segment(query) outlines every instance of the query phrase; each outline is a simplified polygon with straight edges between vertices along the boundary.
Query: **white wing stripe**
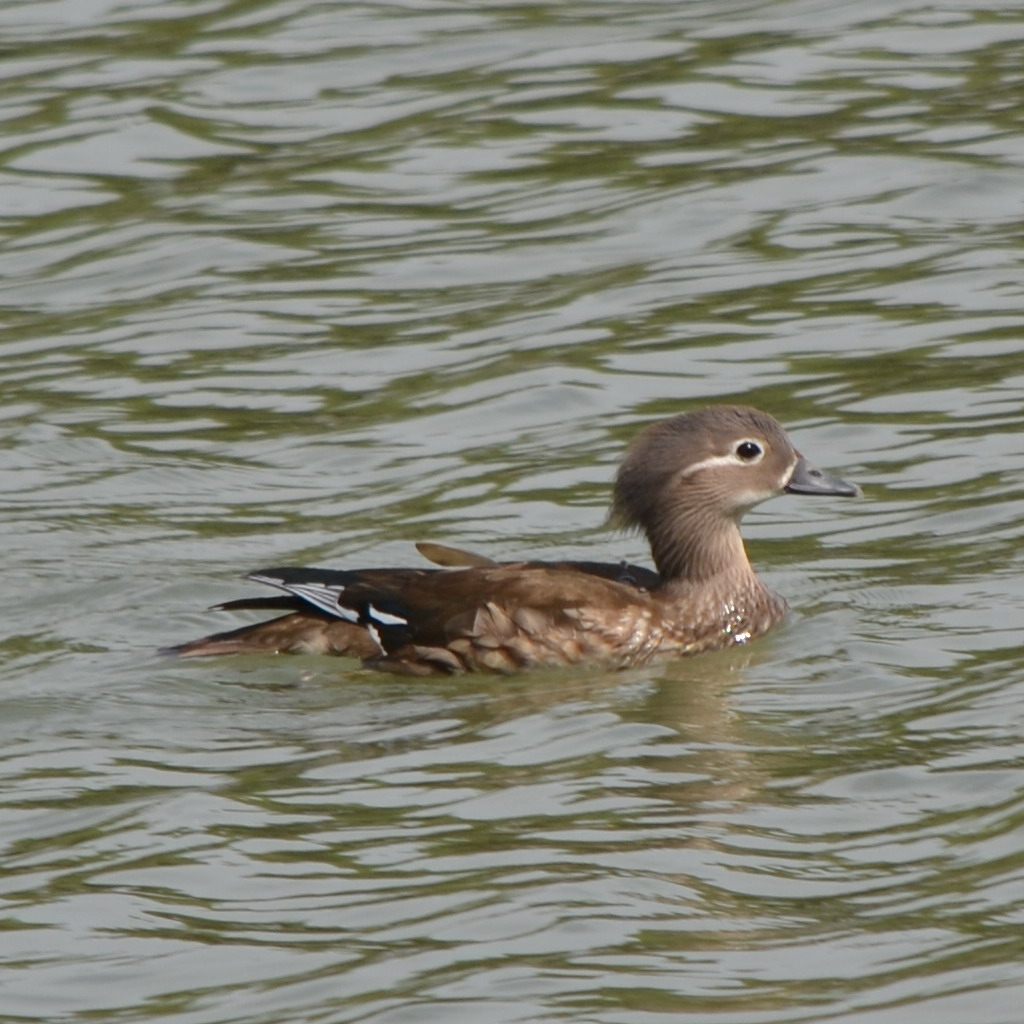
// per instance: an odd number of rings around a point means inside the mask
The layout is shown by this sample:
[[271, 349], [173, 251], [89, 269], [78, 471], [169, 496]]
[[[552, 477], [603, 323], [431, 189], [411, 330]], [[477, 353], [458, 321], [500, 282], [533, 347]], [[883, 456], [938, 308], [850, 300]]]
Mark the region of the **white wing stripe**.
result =
[[386, 626], [403, 625], [408, 625], [408, 620], [398, 615], [393, 614], [377, 609], [371, 602], [367, 608], [367, 612], [370, 618], [381, 624]]
[[359, 617], [357, 612], [340, 604], [339, 599], [344, 588], [313, 583], [288, 585], [286, 589], [317, 607], [331, 614], [353, 623], [358, 623]]
[[[358, 612], [341, 604], [341, 599], [345, 589], [344, 585], [335, 585], [313, 582], [288, 583], [280, 578], [262, 574], [251, 574], [249, 578], [281, 589], [296, 596], [329, 614], [339, 617], [346, 621], [356, 624], [360, 623], [361, 618]], [[379, 634], [372, 624], [391, 626], [408, 625], [408, 620], [402, 616], [382, 610], [369, 603], [365, 612], [372, 622], [364, 623], [370, 631], [375, 640], [379, 643]]]
[[381, 641], [379, 632], [372, 622], [369, 622], [364, 625], [367, 631], [379, 649], [382, 655], [387, 653]]
[[287, 583], [278, 577], [259, 574], [253, 574], [249, 577], [258, 582], [262, 582], [286, 591], [308, 602], [314, 606], [330, 614], [352, 623], [359, 623], [359, 616], [357, 612], [340, 604], [339, 599], [345, 588], [340, 585], [330, 585], [312, 582], [306, 583]]

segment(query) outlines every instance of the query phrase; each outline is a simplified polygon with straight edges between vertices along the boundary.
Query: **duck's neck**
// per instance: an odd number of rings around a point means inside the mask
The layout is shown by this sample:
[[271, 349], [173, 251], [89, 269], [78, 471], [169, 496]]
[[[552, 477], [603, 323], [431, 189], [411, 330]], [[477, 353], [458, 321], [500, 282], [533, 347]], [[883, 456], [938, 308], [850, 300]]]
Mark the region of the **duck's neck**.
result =
[[654, 560], [662, 579], [662, 587], [674, 589], [705, 585], [714, 580], [731, 580], [734, 586], [742, 588], [758, 582], [746, 554], [738, 523], [730, 518], [714, 518], [695, 513], [685, 519], [677, 517], [667, 524], [655, 523], [648, 532]]
[[731, 520], [703, 524], [697, 529], [680, 529], [681, 523], [677, 520], [675, 529], [666, 536], [654, 531], [650, 533], [653, 554], [661, 577], [657, 593], [668, 609], [667, 614], [677, 627], [675, 638], [687, 652], [745, 642], [767, 631], [784, 617], [787, 603], [756, 575], [748, 560], [737, 523]]

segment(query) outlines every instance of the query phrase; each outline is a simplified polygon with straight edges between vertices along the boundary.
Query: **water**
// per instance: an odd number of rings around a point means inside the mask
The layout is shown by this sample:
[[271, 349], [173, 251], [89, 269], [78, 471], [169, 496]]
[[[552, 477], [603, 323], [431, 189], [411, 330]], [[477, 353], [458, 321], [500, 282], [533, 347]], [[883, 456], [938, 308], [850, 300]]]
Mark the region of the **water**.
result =
[[[1024, 441], [1021, 309], [1024, 17], [1012, 3], [667, 2], [542, 5], [32, 2], [0, 8], [4, 40], [0, 378], [4, 389], [1, 529], [6, 541], [0, 781], [3, 862], [0, 1015], [7, 1020], [273, 1024], [430, 1021], [781, 1024], [1018, 1024], [1024, 951], [1024, 656], [1021, 649]], [[720, 399], [771, 410], [812, 459], [864, 485], [864, 502], [777, 500], [751, 514], [745, 529], [756, 564], [797, 610], [792, 622], [751, 648], [625, 674], [545, 673], [522, 679], [399, 680], [319, 659], [157, 660], [154, 648], [238, 621], [203, 606], [247, 592], [237, 573], [271, 564], [403, 564], [422, 537], [477, 548], [492, 556], [644, 557], [640, 542], [600, 531], [610, 478], [624, 443], [650, 419]]]

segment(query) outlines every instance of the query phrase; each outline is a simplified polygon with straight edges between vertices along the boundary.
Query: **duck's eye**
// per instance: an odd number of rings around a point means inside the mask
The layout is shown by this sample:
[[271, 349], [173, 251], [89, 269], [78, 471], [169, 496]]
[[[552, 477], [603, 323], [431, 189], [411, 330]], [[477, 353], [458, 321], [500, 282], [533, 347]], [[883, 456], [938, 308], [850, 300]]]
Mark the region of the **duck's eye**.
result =
[[763, 450], [761, 446], [755, 442], [746, 440], [736, 446], [735, 453], [743, 462], [751, 462], [760, 458], [763, 454]]

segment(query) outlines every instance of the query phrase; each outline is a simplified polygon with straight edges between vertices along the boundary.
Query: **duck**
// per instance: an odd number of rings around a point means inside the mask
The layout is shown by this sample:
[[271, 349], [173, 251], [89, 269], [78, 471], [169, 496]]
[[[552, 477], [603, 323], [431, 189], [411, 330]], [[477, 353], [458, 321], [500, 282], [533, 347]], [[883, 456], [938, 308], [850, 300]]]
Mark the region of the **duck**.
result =
[[776, 495], [858, 497], [861, 488], [814, 466], [794, 446], [783, 427], [770, 414], [742, 405], [711, 405], [653, 423], [640, 432], [626, 452], [613, 483], [610, 523], [644, 534], [649, 544], [655, 568], [621, 562], [565, 561], [495, 561], [471, 551], [428, 541], [417, 546], [432, 567], [344, 569], [292, 567], [261, 569], [244, 578], [282, 590], [280, 596], [237, 598], [215, 609], [284, 612], [276, 617], [167, 648], [164, 653], [184, 657], [263, 653], [331, 655], [359, 659], [366, 667], [401, 675], [431, 676], [479, 672], [506, 674], [572, 665], [617, 670], [746, 644], [775, 627], [787, 615], [787, 602], [754, 573], [739, 528], [745, 512]]

